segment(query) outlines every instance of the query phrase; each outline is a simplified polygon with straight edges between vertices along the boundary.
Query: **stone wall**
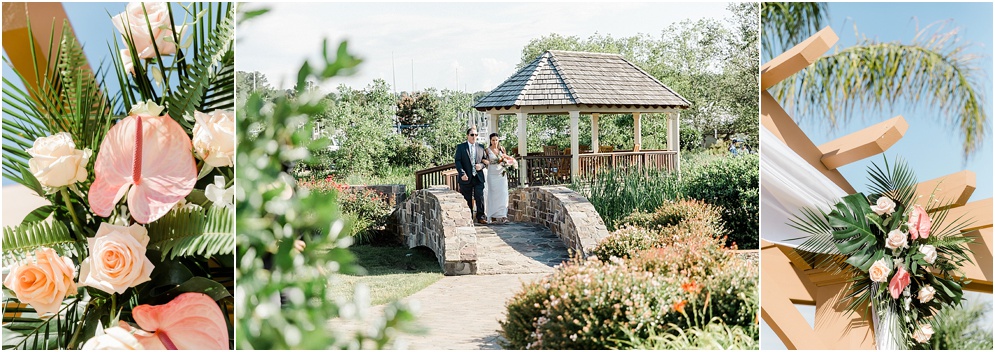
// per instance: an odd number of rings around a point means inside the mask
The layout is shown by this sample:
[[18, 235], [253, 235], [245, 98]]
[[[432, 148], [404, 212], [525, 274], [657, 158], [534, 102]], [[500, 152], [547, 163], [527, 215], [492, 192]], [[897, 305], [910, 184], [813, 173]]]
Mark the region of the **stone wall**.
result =
[[470, 210], [461, 194], [442, 185], [413, 192], [407, 201], [400, 203], [392, 215], [391, 230], [400, 237], [400, 240], [410, 248], [418, 246], [426, 246], [434, 251], [446, 275], [458, 275], [477, 274], [477, 240]]
[[602, 239], [610, 235], [600, 215], [594, 208], [587, 198], [563, 186], [542, 186], [538, 187], [517, 188], [510, 191], [509, 199], [509, 221], [533, 223], [548, 228], [562, 240], [571, 251], [582, 253], [586, 257], [590, 250]]

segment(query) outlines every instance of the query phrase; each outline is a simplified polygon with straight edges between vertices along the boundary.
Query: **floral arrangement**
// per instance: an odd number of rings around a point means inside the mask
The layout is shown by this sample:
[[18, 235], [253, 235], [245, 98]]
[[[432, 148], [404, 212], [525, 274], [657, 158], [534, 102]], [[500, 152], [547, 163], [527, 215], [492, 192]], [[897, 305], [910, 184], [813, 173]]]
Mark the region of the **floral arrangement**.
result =
[[[22, 74], [23, 69], [10, 64], [25, 86], [20, 88], [4, 77], [3, 101], [10, 118], [3, 119], [3, 176], [29, 188], [50, 203], [29, 213], [20, 224], [5, 227], [2, 241], [4, 349], [230, 349], [233, 343], [231, 315], [234, 256], [234, 76], [234, 6], [230, 3], [203, 4], [128, 3], [123, 12], [110, 18], [122, 40], [113, 42], [111, 71], [92, 71], [70, 26], [52, 36], [48, 61], [36, 60], [33, 75]], [[109, 92], [103, 78], [115, 77], [121, 91]]]
[[518, 164], [516, 159], [511, 156], [503, 153], [499, 164], [502, 169], [500, 174], [504, 177], [506, 177], [507, 172], [508, 168], [516, 170], [518, 169]]
[[852, 312], [869, 302], [875, 318], [879, 347], [905, 348], [920, 347], [929, 341], [933, 333], [931, 321], [945, 309], [961, 304], [964, 281], [960, 268], [970, 261], [968, 245], [972, 240], [961, 233], [969, 221], [959, 218], [948, 222], [947, 215], [948, 204], [940, 204], [934, 195], [930, 195], [924, 206], [917, 203], [922, 197], [915, 195], [917, 180], [906, 163], [899, 161], [892, 170], [885, 159], [884, 170], [874, 163], [870, 169], [870, 195], [857, 193], [846, 196], [827, 213], [816, 210], [803, 210], [804, 216], [796, 219], [793, 226], [812, 235], [799, 247], [816, 268], [853, 277], [847, 297], [850, 301], [847, 309]]

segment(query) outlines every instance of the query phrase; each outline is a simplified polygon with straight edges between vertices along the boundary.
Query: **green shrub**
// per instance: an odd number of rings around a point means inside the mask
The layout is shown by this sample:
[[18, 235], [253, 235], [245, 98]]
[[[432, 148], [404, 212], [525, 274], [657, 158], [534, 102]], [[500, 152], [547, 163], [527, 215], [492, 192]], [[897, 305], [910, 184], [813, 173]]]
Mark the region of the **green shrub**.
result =
[[511, 299], [508, 305], [507, 320], [501, 322], [503, 341], [501, 346], [506, 349], [610, 349], [616, 347], [620, 341], [626, 338], [626, 331], [641, 337], [649, 336], [650, 328], [664, 326], [669, 322], [678, 321], [680, 314], [672, 308], [672, 303], [686, 300], [683, 296], [679, 285], [668, 283], [661, 277], [635, 267], [627, 266], [623, 261], [605, 262], [592, 258], [586, 261], [576, 261], [560, 267], [551, 275], [537, 282], [525, 285], [525, 289]]
[[665, 201], [651, 213], [637, 210], [620, 221], [621, 224], [647, 228], [652, 228], [676, 225], [681, 222], [697, 222], [719, 235], [724, 233], [722, 217], [723, 212], [721, 208], [698, 200], [692, 200]]
[[380, 193], [370, 189], [350, 189], [339, 193], [339, 199], [343, 214], [355, 216], [354, 229], [354, 236], [357, 244], [369, 244], [381, 238], [385, 229], [387, 218], [391, 213], [393, 209], [393, 205]]
[[658, 234], [656, 231], [638, 227], [626, 227], [621, 229], [614, 231], [607, 237], [603, 239], [591, 250], [591, 254], [597, 257], [603, 261], [608, 261], [611, 257], [622, 258], [626, 258], [635, 253], [644, 250], [652, 248], [656, 245]]
[[723, 211], [722, 215], [726, 228], [730, 230], [729, 239], [741, 248], [755, 249], [759, 246], [759, 156], [754, 154], [735, 157], [713, 158], [707, 162], [693, 167], [685, 167], [682, 171], [682, 192], [685, 197], [699, 200], [722, 207]]

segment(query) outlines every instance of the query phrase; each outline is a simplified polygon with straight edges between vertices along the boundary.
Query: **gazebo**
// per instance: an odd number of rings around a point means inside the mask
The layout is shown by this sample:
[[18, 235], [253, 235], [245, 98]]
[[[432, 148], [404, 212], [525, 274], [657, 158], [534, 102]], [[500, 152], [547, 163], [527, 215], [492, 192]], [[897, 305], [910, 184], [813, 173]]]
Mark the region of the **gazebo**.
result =
[[[542, 172], [528, 172], [529, 166], [546, 169], [547, 165], [557, 165], [569, 159], [570, 179], [608, 167], [627, 167], [679, 169], [679, 128], [680, 110], [690, 107], [689, 101], [635, 65], [616, 54], [550, 50], [545, 52], [482, 98], [474, 107], [488, 115], [488, 128], [496, 132], [501, 115], [516, 114], [518, 123], [518, 153], [522, 158], [519, 175], [520, 184], [546, 183], [539, 176]], [[527, 148], [527, 120], [530, 115], [570, 115], [570, 148], [567, 153], [552, 155], [547, 150], [541, 155], [529, 154]], [[599, 148], [598, 118], [602, 114], [632, 113], [634, 122], [633, 127], [634, 147], [632, 151], [617, 151]], [[641, 150], [641, 117], [642, 113], [662, 113], [668, 115], [667, 150], [651, 151]], [[579, 119], [582, 114], [591, 116], [591, 153], [583, 153], [579, 144]]]

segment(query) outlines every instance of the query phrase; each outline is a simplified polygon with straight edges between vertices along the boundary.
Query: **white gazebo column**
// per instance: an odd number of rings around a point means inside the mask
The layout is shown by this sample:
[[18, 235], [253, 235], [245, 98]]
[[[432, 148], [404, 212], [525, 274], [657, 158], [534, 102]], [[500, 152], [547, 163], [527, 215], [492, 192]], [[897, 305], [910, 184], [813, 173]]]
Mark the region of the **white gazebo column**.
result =
[[[499, 133], [499, 119], [500, 115], [496, 112], [488, 112], [488, 135], [491, 133]], [[488, 139], [487, 144], [488, 142], [488, 146], [490, 142]]]
[[519, 165], [519, 171], [520, 185], [524, 186], [527, 181], [527, 166], [525, 158], [527, 155], [527, 113], [521, 112], [517, 112], [518, 124], [518, 151], [520, 156]]
[[641, 114], [638, 112], [633, 112], [634, 129], [633, 133], [634, 141], [633, 151], [637, 151], [641, 150]]
[[591, 136], [591, 143], [592, 153], [599, 153], [599, 113], [592, 113], [591, 118], [591, 129], [592, 127]]
[[579, 173], [579, 156], [580, 152], [579, 147], [579, 119], [580, 111], [574, 110], [569, 112], [570, 118], [570, 124], [571, 162], [571, 173], [572, 181], [575, 181]]
[[678, 172], [680, 169], [680, 153], [681, 155], [680, 146], [680, 112], [675, 112], [670, 114], [668, 133], [668, 149], [676, 151], [676, 165]]

